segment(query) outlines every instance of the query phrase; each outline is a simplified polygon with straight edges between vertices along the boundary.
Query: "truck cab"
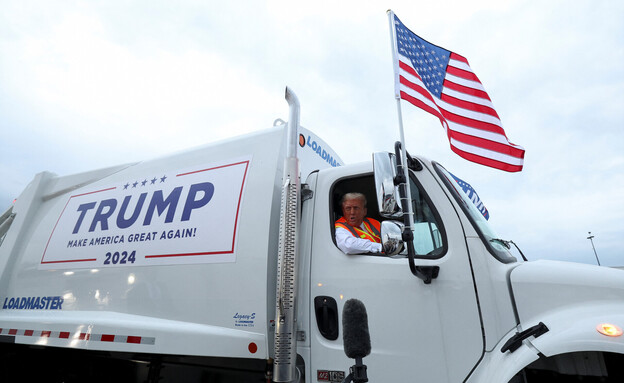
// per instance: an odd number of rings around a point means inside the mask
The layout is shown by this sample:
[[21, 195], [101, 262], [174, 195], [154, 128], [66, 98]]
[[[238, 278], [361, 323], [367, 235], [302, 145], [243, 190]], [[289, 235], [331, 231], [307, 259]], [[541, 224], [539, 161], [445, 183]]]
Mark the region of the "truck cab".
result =
[[[399, 255], [390, 257], [380, 254], [346, 255], [336, 247], [333, 237], [333, 222], [340, 216], [336, 204], [342, 192], [361, 190], [370, 197], [368, 206], [369, 216], [383, 220], [377, 211], [372, 168], [369, 163], [355, 166], [330, 169], [311, 176], [307, 182], [315, 192], [315, 199], [304, 202], [303, 213], [314, 210], [310, 255], [310, 308], [313, 320], [310, 337], [311, 358], [321, 370], [336, 371], [344, 361], [342, 347], [338, 347], [339, 341], [333, 341], [322, 334], [318, 312], [325, 309], [314, 302], [320, 297], [337, 303], [339, 309], [348, 298], [357, 298], [370, 308], [368, 317], [371, 334], [372, 351], [368, 364], [370, 381], [392, 381], [392, 374], [384, 375], [395, 369], [400, 377], [411, 371], [426, 371], [427, 380], [441, 382], [462, 380], [459, 375], [467, 375], [479, 359], [484, 348], [484, 342], [475, 286], [472, 276], [463, 227], [450, 199], [443, 193], [433, 175], [427, 170], [410, 176], [412, 201], [415, 206], [415, 247], [421, 255], [419, 266], [440, 266], [439, 276], [429, 285], [411, 274], [406, 255]], [[447, 366], [438, 363], [443, 360], [448, 361]], [[378, 377], [376, 371], [387, 371]], [[462, 320], [457, 320], [460, 311]], [[424, 349], [417, 345], [428, 345]]]
[[[309, 280], [302, 281], [310, 290], [301, 319], [310, 318], [310, 336], [299, 349], [304, 353], [310, 352], [312, 381], [320, 376], [343, 376], [345, 362], [340, 339], [333, 338], [338, 318], [325, 313], [339, 313], [346, 299], [357, 298], [367, 306], [372, 349], [367, 364], [370, 381], [400, 381], [406, 377], [433, 382], [477, 382], [538, 381], [544, 379], [573, 380], [579, 376], [602, 381], [616, 381], [622, 377], [622, 338], [608, 338], [595, 330], [598, 323], [622, 323], [622, 273], [618, 270], [552, 261], [523, 262], [512, 255], [504, 241], [500, 240], [481, 213], [441, 164], [418, 157], [409, 171], [411, 196], [414, 218], [414, 236], [415, 262], [418, 267], [438, 267], [437, 276], [427, 284], [410, 272], [409, 260], [405, 252], [391, 256], [380, 254], [345, 255], [334, 245], [333, 222], [341, 215], [337, 202], [343, 193], [355, 190], [367, 195], [369, 215], [381, 221], [393, 219], [380, 214], [373, 165], [368, 163], [323, 170], [311, 175], [306, 182], [314, 197], [303, 202], [302, 233], [309, 233], [311, 246], [301, 256], [306, 270], [309, 261]], [[599, 315], [591, 313], [585, 308], [603, 300], [610, 302]], [[575, 331], [575, 340], [567, 339], [566, 331]], [[538, 348], [539, 343], [550, 346]]]

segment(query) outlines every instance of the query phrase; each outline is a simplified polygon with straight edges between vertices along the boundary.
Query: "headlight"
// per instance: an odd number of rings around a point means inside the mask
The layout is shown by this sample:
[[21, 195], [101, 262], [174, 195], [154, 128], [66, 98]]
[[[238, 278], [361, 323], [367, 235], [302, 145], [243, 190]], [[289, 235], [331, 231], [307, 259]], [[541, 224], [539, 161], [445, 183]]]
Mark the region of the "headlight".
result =
[[621, 328], [615, 325], [607, 323], [601, 323], [603, 324], [599, 324], [596, 328], [598, 332], [606, 336], [612, 337], [616, 337], [620, 336], [624, 333], [623, 332]]

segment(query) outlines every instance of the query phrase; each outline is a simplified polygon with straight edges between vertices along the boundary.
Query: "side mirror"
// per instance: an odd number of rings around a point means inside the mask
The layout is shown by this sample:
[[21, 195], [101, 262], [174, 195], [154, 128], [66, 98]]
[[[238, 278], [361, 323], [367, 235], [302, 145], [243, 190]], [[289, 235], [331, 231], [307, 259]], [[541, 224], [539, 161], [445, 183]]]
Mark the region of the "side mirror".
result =
[[403, 249], [405, 244], [402, 238], [402, 234], [405, 226], [401, 223], [394, 221], [382, 221], [381, 224], [381, 241], [384, 252], [387, 256], [393, 256], [399, 254]]
[[397, 196], [398, 191], [394, 184], [394, 180], [396, 176], [396, 159], [393, 154], [385, 152], [378, 152], [373, 154], [373, 161], [375, 188], [379, 211], [380, 215], [386, 218], [400, 218], [403, 214], [398, 202], [400, 200]]

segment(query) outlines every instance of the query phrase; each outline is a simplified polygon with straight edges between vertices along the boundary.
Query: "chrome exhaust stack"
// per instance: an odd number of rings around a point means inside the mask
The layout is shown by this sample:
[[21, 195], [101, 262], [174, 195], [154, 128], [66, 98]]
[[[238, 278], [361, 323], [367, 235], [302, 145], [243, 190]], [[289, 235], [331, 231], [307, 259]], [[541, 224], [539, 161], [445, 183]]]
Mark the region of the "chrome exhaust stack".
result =
[[300, 183], [299, 176], [299, 161], [297, 157], [297, 149], [300, 107], [298, 97], [286, 86], [285, 97], [289, 104], [289, 118], [287, 130], [286, 149], [286, 156], [284, 160], [284, 172], [282, 182], [283, 187], [281, 203], [279, 248], [277, 270], [277, 280], [275, 328], [275, 353], [273, 369], [273, 382], [293, 382], [296, 378], [296, 358], [297, 354], [296, 333], [296, 288], [297, 232], [300, 213], [299, 208]]

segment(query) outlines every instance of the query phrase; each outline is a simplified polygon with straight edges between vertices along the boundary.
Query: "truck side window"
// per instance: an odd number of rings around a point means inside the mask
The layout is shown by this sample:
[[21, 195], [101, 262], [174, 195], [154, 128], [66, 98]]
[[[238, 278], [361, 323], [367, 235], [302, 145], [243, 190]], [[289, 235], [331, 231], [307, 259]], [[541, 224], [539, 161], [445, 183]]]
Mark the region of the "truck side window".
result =
[[414, 214], [414, 246], [417, 255], [435, 258], [442, 256], [446, 250], [444, 229], [438, 214], [432, 207], [428, 199], [420, 186], [411, 178], [410, 186], [412, 197], [412, 207]]
[[[417, 181], [411, 178], [410, 182], [412, 207], [414, 214], [414, 245], [417, 256], [424, 258], [439, 258], [446, 252], [446, 235], [439, 215], [432, 205], [422, 188]], [[345, 179], [337, 182], [332, 191], [332, 210], [330, 226], [332, 230], [332, 237], [335, 242], [334, 222], [343, 215], [339, 202], [344, 192], [357, 191], [365, 194], [368, 202], [367, 207], [368, 212], [367, 216], [380, 221], [385, 219], [378, 214], [373, 175]]]
[[[340, 202], [343, 196], [347, 193], [355, 192], [364, 194], [367, 201], [367, 212], [366, 217], [374, 220], [381, 221], [383, 218], [379, 215], [378, 210], [374, 185], [374, 180], [372, 175], [368, 175], [348, 178], [340, 180], [333, 186], [331, 194], [331, 202], [332, 210], [330, 216], [330, 225], [332, 232], [332, 238], [336, 244], [335, 230], [334, 229], [336, 220], [342, 217], [342, 207]], [[370, 253], [365, 251], [362, 253]], [[375, 254], [373, 251], [371, 254]]]

